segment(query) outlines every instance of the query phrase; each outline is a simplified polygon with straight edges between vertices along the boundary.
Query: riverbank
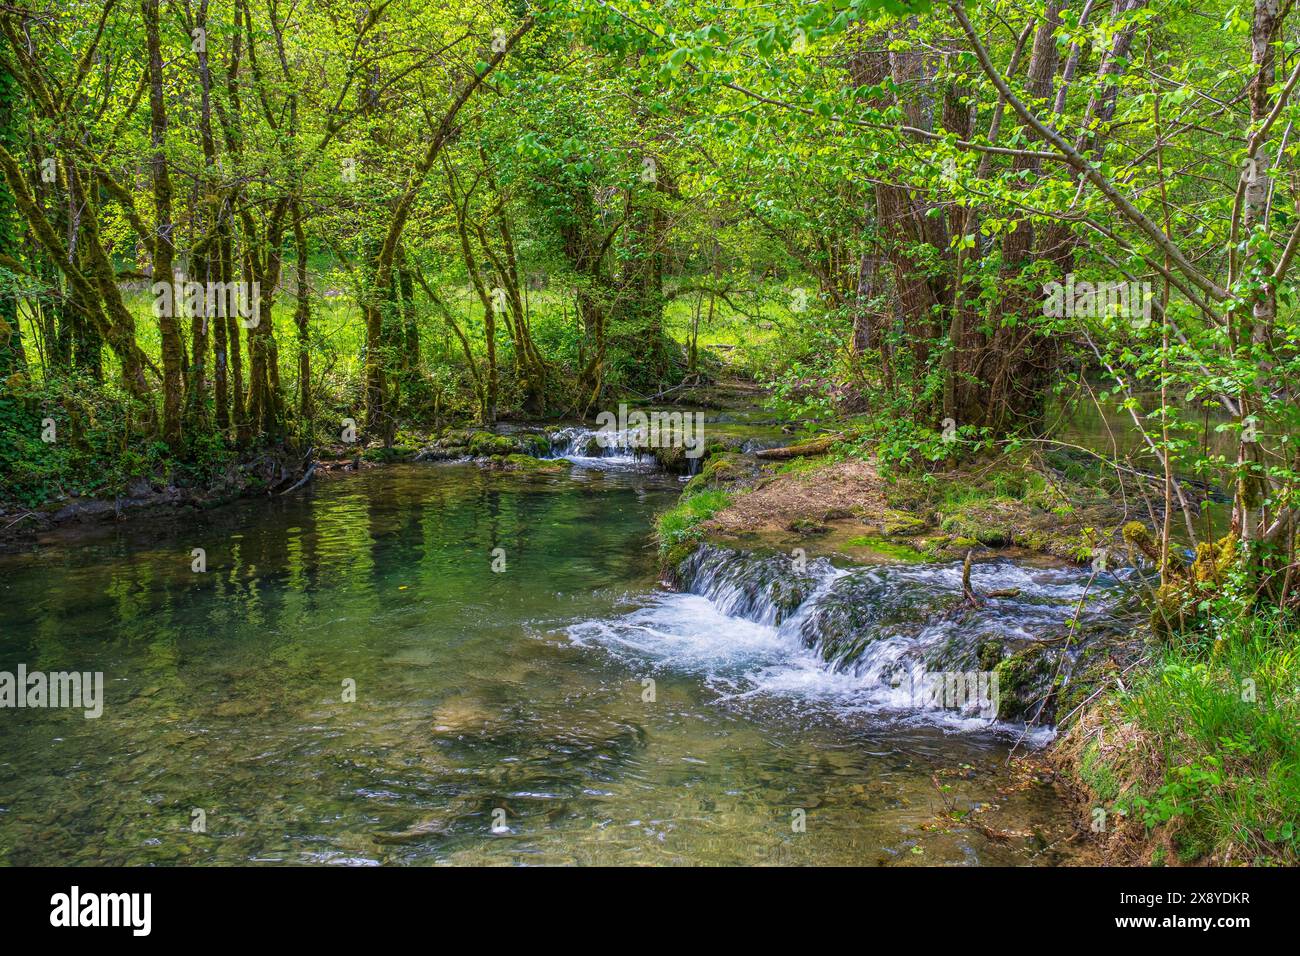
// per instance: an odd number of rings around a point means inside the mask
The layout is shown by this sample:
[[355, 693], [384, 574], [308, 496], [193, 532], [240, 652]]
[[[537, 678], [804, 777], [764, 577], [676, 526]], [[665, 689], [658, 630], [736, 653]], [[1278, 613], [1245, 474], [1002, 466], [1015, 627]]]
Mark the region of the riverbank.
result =
[[[327, 441], [311, 445], [287, 442], [276, 446], [243, 450], [224, 444], [174, 455], [161, 445], [111, 450], [102, 447], [108, 437], [103, 429], [86, 428], [50, 442], [30, 441], [0, 461], [6, 481], [0, 483], [0, 548], [15, 547], [55, 531], [74, 537], [79, 527], [213, 509], [242, 500], [285, 495], [309, 482], [394, 463], [471, 461], [497, 471], [562, 470], [561, 459], [600, 456], [607, 451], [637, 456], [671, 474], [688, 475], [704, 459], [688, 456], [680, 443], [636, 444], [627, 430], [608, 432], [600, 445], [591, 422], [562, 419], [502, 421], [491, 426], [451, 425], [432, 430], [403, 429], [390, 446], [358, 438], [351, 419]], [[783, 443], [783, 430], [795, 427], [755, 410], [760, 392], [750, 383], [731, 381], [693, 388], [681, 397], [707, 418], [708, 454], [750, 452]], [[681, 407], [642, 403], [635, 407], [679, 412]]]
[[205, 469], [201, 477], [162, 467], [141, 469], [138, 473], [103, 486], [80, 483], [70, 474], [52, 476], [49, 496], [40, 501], [0, 500], [0, 551], [30, 543], [51, 532], [74, 535], [77, 529], [133, 519], [148, 519], [189, 511], [202, 512], [251, 498], [283, 495], [298, 487], [314, 473], [314, 452], [279, 446], [242, 456], [228, 455], [222, 463]]
[[548, 460], [552, 440], [568, 426], [554, 425], [506, 426], [506, 433], [488, 429], [444, 429], [432, 434], [403, 434], [402, 441], [391, 446], [345, 442], [304, 449], [286, 445], [239, 454], [230, 450], [201, 470], [179, 466], [164, 457], [152, 465], [141, 464], [134, 475], [108, 483], [108, 488], [80, 479], [74, 470], [53, 477], [48, 497], [37, 502], [11, 500], [0, 502], [0, 549], [19, 547], [56, 532], [65, 540], [76, 536], [77, 530], [110, 523], [205, 511], [248, 500], [289, 495], [307, 484], [388, 464], [424, 461], [474, 461], [485, 467], [504, 471], [557, 469], [564, 466]]

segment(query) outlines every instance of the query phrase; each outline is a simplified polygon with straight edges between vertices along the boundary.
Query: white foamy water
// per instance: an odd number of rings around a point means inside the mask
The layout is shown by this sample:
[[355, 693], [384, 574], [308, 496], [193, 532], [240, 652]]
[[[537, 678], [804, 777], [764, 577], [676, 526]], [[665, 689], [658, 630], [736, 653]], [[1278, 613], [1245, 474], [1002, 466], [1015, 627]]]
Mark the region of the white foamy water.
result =
[[879, 676], [893, 660], [901, 659], [909, 648], [902, 639], [884, 639], [873, 646], [873, 666], [858, 673], [833, 670], [816, 652], [804, 646], [790, 626], [778, 627], [724, 614], [708, 597], [682, 593], [661, 593], [651, 596], [648, 603], [619, 617], [578, 622], [567, 629], [570, 639], [579, 646], [598, 647], [631, 666], [694, 676], [716, 693], [720, 704], [764, 701], [813, 704], [821, 710], [846, 717], [863, 714], [894, 718], [904, 717], [954, 730], [988, 730], [993, 722], [938, 709], [919, 709], [906, 686], [892, 686]]
[[1034, 745], [1051, 740], [1052, 729], [999, 723], [970, 708], [962, 712], [928, 703], [907, 676], [920, 678], [924, 659], [956, 635], [995, 632], [999, 637], [1032, 641], [1072, 617], [1088, 586], [1087, 575], [1074, 570], [1024, 567], [1004, 560], [975, 567], [971, 576], [977, 590], [1020, 589], [1015, 599], [989, 600], [975, 621], [941, 615], [908, 633], [892, 633], [888, 620], [881, 623], [876, 635], [852, 661], [830, 662], [819, 653], [820, 614], [844, 600], [841, 585], [868, 603], [903, 600], [919, 586], [938, 594], [961, 594], [961, 565], [892, 566], [887, 568], [844, 570], [818, 559], [802, 570], [796, 606], [779, 608], [773, 598], [773, 560], [706, 550], [688, 573], [693, 594], [661, 592], [646, 597], [631, 611], [611, 618], [582, 621], [567, 629], [572, 642], [599, 648], [632, 666], [693, 676], [717, 693], [720, 704], [771, 701], [792, 703], [841, 716], [864, 714], [936, 724], [948, 730], [1022, 734]]
[[[554, 459], [566, 459], [578, 466], [606, 470], [649, 469], [655, 464], [651, 456], [637, 444], [637, 436], [634, 430], [599, 433], [594, 430], [583, 427], [570, 427], [558, 431], [553, 435], [550, 453], [547, 457]], [[599, 437], [603, 447], [592, 449], [592, 440]], [[592, 450], [600, 451], [597, 455], [589, 454]]]

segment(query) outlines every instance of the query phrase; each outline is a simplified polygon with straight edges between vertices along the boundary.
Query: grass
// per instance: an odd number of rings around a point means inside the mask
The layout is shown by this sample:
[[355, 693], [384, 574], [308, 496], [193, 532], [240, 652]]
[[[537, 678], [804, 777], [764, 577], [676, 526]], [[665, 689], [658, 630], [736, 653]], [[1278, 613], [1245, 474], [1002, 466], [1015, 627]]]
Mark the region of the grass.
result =
[[675, 565], [689, 552], [690, 546], [700, 539], [702, 532], [699, 526], [730, 503], [732, 495], [720, 489], [707, 489], [683, 498], [676, 506], [660, 515], [655, 523], [661, 557], [667, 566]]
[[1147, 844], [1166, 844], [1178, 863], [1202, 862], [1294, 865], [1300, 862], [1300, 721], [1300, 652], [1295, 645], [1295, 620], [1246, 613], [1225, 624], [1214, 653], [1190, 642], [1163, 649], [1156, 663], [1136, 677], [1128, 693], [1114, 691], [1100, 709], [1107, 715], [1097, 740], [1085, 746], [1078, 761], [1079, 776], [1101, 802], [1113, 804], [1144, 829]]
[[[332, 267], [330, 261], [312, 261], [311, 333], [314, 362], [328, 363], [337, 381], [352, 381], [361, 375], [364, 363], [365, 328], [355, 294], [353, 277], [344, 269]], [[794, 318], [784, 304], [789, 295], [776, 285], [764, 291], [764, 301], [758, 307], [762, 328], [719, 298], [712, 323], [700, 322], [699, 343], [701, 350], [721, 345], [740, 351], [775, 340], [779, 328], [794, 324]], [[435, 281], [443, 298], [470, 337], [477, 358], [484, 353], [482, 307], [462, 277], [444, 276]], [[123, 288], [123, 298], [136, 323], [136, 339], [142, 350], [155, 362], [161, 361], [160, 327], [153, 313], [153, 296], [143, 282]], [[577, 329], [571, 293], [559, 284], [542, 290], [527, 290], [530, 324]], [[282, 378], [289, 384], [296, 374], [295, 296], [286, 288], [276, 295], [271, 320], [279, 348]], [[433, 358], [460, 363], [460, 349], [446, 325], [421, 295], [417, 295], [417, 312], [426, 360]], [[682, 345], [689, 342], [695, 304], [693, 295], [671, 298], [665, 305], [663, 320], [665, 330]], [[36, 342], [38, 334], [31, 308], [20, 310], [20, 326], [25, 342]], [[507, 333], [499, 326], [499, 350], [509, 348]], [[104, 349], [106, 366], [117, 366], [110, 350]], [[285, 265], [286, 274], [294, 269], [292, 258]], [[181, 326], [188, 340], [188, 319]]]
[[774, 470], [774, 474], [785, 475], [810, 475], [817, 472], [830, 463], [839, 460], [841, 456], [826, 455], [828, 456], [808, 457], [801, 456], [786, 461], [778, 465]]

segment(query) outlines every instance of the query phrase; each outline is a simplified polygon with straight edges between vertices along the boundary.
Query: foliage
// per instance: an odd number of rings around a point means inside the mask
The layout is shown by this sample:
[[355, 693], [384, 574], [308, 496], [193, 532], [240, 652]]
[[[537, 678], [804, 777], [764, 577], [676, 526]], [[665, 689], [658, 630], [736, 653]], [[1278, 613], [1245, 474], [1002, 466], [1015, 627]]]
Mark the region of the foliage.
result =
[[1176, 644], [1165, 652], [1163, 660], [1118, 700], [1124, 719], [1132, 722], [1159, 752], [1160, 776], [1132, 789], [1118, 801], [1149, 828], [1171, 827], [1186, 860], [1214, 853], [1222, 860], [1230, 850], [1237, 861], [1296, 863], [1300, 858], [1300, 824], [1295, 815], [1300, 803], [1300, 748], [1294, 731], [1300, 716], [1300, 659], [1295, 648], [1295, 617], [1279, 613], [1261, 617], [1241, 613], [1239, 605], [1220, 599], [1216, 640], [1221, 651], [1210, 661], [1203, 659], [1197, 647]]

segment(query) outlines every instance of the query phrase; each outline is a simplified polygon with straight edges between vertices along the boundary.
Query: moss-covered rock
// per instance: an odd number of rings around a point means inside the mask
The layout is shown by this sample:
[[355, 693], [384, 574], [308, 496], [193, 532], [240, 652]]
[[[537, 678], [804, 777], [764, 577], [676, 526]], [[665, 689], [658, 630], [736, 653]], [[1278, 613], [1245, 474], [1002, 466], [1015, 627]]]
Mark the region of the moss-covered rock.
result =
[[556, 473], [568, 471], [570, 463], [562, 459], [541, 459], [527, 455], [518, 453], [501, 456], [493, 456], [487, 460], [487, 465], [494, 470], [537, 473]]
[[398, 445], [390, 447], [379, 446], [365, 449], [361, 455], [363, 460], [371, 462], [385, 463], [402, 462], [414, 460], [420, 450], [413, 447]]
[[474, 457], [488, 457], [509, 455], [520, 451], [520, 445], [518, 440], [515, 436], [499, 435], [486, 431], [480, 431], [474, 433], [470, 438], [467, 446], [470, 454]]
[[516, 436], [520, 453], [537, 458], [544, 457], [550, 453], [550, 440], [545, 434], [535, 433], [523, 433]]
[[915, 536], [923, 534], [927, 528], [927, 523], [925, 519], [915, 514], [895, 509], [887, 509], [884, 516], [883, 531], [886, 536]]
[[993, 670], [998, 680], [999, 705], [998, 718], [1004, 720], [1016, 720], [1036, 716], [1034, 710], [1047, 691], [1045, 684], [1051, 673], [1045, 647], [1036, 645], [1023, 649], [1000, 661]]
[[741, 482], [755, 475], [758, 469], [752, 460], [733, 453], [726, 452], [713, 454], [707, 457], [701, 471], [689, 480], [684, 490], [684, 494], [694, 494], [707, 488], [716, 488]]
[[[1168, 574], [1156, 593], [1157, 601], [1151, 617], [1152, 632], [1164, 636], [1185, 631], [1200, 613], [1200, 606], [1223, 587], [1239, 556], [1238, 536], [1230, 533], [1216, 541], [1199, 543], [1190, 565], [1179, 554], [1171, 551], [1167, 558]], [[1131, 553], [1139, 553], [1154, 563], [1160, 563], [1161, 548], [1153, 533], [1138, 521], [1131, 521], [1123, 527], [1123, 538]]]
[[998, 516], [970, 509], [943, 516], [940, 522], [941, 529], [957, 537], [972, 539], [988, 547], [1002, 547], [1012, 542], [1015, 532], [1011, 527], [1001, 522]]
[[903, 544], [882, 536], [863, 535], [852, 538], [845, 542], [845, 547], [852, 549], [861, 549], [879, 556], [907, 562], [918, 562], [927, 560], [928, 554], [909, 543]]
[[814, 518], [799, 518], [787, 524], [787, 530], [800, 535], [809, 536], [826, 534], [830, 528], [824, 523]]
[[1002, 659], [1004, 652], [1003, 644], [998, 641], [986, 641], [978, 647], [978, 658], [981, 669], [985, 671], [994, 671]]
[[942, 561], [960, 559], [973, 549], [982, 549], [982, 545], [973, 538], [955, 537], [944, 535], [932, 537], [912, 539], [917, 550], [930, 559]]
[[488, 430], [446, 429], [435, 441], [412, 456], [415, 461], [449, 461], [467, 458], [477, 458], [486, 459], [519, 455], [540, 458], [550, 454], [551, 440], [546, 434], [539, 432], [522, 432], [506, 435], [500, 435]]
[[778, 625], [791, 616], [817, 589], [821, 576], [830, 566], [824, 558], [805, 562], [794, 561], [789, 554], [778, 552], [747, 552], [706, 542], [676, 566], [676, 580], [698, 593], [724, 594], [729, 614]]
[[438, 447], [463, 447], [468, 445], [473, 432], [466, 429], [445, 429], [438, 437], [434, 444]]
[[667, 444], [651, 449], [651, 453], [658, 463], [667, 471], [678, 474], [686, 474], [689, 470], [689, 460], [686, 454], [687, 449], [682, 444]]

